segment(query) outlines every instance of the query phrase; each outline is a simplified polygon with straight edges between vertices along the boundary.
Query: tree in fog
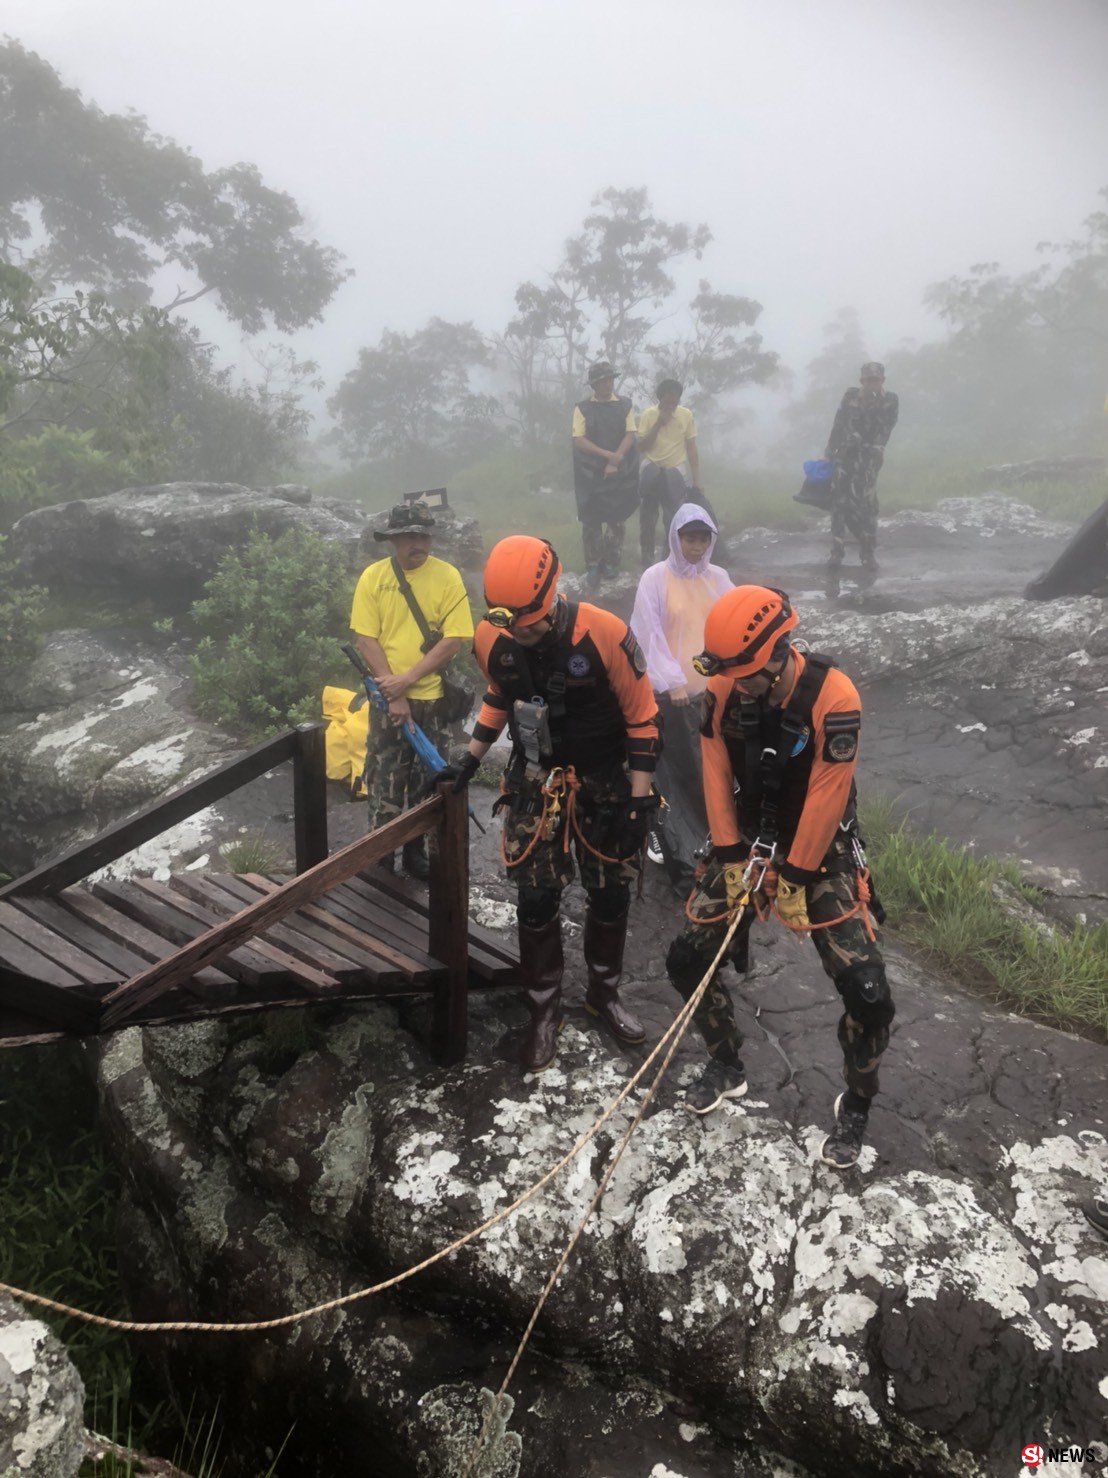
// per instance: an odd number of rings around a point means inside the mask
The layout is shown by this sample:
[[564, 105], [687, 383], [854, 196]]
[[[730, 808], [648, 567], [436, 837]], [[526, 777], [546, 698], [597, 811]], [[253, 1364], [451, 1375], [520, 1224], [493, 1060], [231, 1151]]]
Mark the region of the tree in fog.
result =
[[848, 306], [840, 309], [833, 320], [824, 327], [824, 342], [821, 351], [805, 368], [801, 392], [786, 408], [784, 417], [788, 430], [785, 438], [787, 451], [798, 459], [820, 456], [845, 388], [858, 382], [861, 364], [872, 357], [867, 351], [857, 310]]
[[1108, 212], [1101, 208], [1086, 218], [1081, 237], [1040, 246], [1041, 264], [1029, 271], [1012, 275], [995, 262], [975, 265], [966, 273], [934, 284], [926, 290], [925, 301], [950, 328], [946, 340], [888, 355], [889, 383], [903, 395], [905, 441], [936, 451], [960, 452], [970, 449], [986, 459], [1098, 449], [1108, 365]]
[[[676, 374], [686, 385], [688, 402], [701, 409], [744, 384], [765, 382], [777, 372], [778, 357], [763, 348], [761, 337], [752, 330], [762, 306], [749, 298], [718, 292], [703, 278], [692, 301], [680, 310], [674, 302], [678, 286], [670, 269], [683, 258], [701, 259], [712, 238], [707, 224], [669, 223], [654, 215], [646, 189], [606, 189], [595, 197], [579, 233], [566, 242], [562, 258], [544, 282], [526, 281], [515, 290], [516, 313], [499, 340], [501, 356], [517, 381], [512, 399], [525, 443], [564, 433], [565, 409], [583, 395], [587, 363], [605, 357], [619, 369], [623, 387], [641, 400], [651, 397], [657, 377]], [[663, 339], [662, 325], [671, 330]]]
[[338, 252], [310, 238], [296, 201], [266, 184], [255, 166], [243, 162], [208, 173], [189, 150], [152, 132], [142, 116], [105, 113], [63, 82], [50, 65], [12, 40], [0, 48], [0, 251], [44, 289], [80, 288], [101, 293], [115, 306], [133, 307], [154, 302], [156, 278], [173, 277], [176, 289], [161, 306], [174, 309], [211, 294], [229, 319], [251, 335], [271, 326], [286, 333], [318, 320], [345, 275]]
[[245, 382], [217, 365], [214, 348], [181, 315], [186, 306], [206, 296], [249, 335], [268, 327], [287, 333], [317, 320], [344, 276], [338, 253], [310, 238], [296, 201], [265, 184], [255, 166], [243, 164], [208, 173], [188, 150], [151, 132], [144, 118], [105, 113], [63, 83], [51, 66], [13, 41], [0, 46], [0, 527], [36, 503], [98, 493], [130, 482], [190, 478], [261, 481], [290, 466], [307, 421], [299, 397], [315, 370], [283, 348], [256, 351], [257, 375]]
[[473, 388], [471, 373], [492, 364], [491, 348], [472, 323], [452, 323], [436, 317], [411, 335], [386, 329], [375, 347], [360, 350], [355, 367], [347, 373], [327, 405], [338, 423], [340, 443], [349, 458], [405, 458], [420, 450], [463, 455], [495, 435], [495, 417], [498, 410], [496, 399]]

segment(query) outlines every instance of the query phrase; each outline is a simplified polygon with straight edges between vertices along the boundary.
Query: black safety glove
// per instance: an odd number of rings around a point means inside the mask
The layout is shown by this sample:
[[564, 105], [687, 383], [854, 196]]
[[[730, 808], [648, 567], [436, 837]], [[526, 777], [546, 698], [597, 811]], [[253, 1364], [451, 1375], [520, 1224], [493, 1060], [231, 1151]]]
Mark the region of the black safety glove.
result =
[[616, 855], [622, 859], [630, 858], [640, 851], [653, 825], [659, 806], [657, 795], [651, 794], [643, 797], [628, 797], [621, 801], [616, 830]]
[[430, 778], [423, 790], [422, 796], [431, 795], [441, 784], [449, 784], [453, 793], [458, 794], [464, 791], [479, 767], [480, 761], [468, 751], [458, 759], [448, 764]]

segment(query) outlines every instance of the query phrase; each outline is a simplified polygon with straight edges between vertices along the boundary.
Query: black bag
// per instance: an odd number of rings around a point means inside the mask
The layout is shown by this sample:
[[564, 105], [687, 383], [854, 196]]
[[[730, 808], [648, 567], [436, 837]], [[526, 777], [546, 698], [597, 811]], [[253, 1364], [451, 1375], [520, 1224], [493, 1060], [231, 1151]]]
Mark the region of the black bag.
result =
[[817, 480], [806, 478], [801, 489], [794, 497], [793, 501], [828, 512], [833, 509], [837, 501], [835, 490], [837, 480]]
[[[466, 684], [452, 680], [439, 673], [443, 688], [442, 715], [445, 722], [452, 725], [463, 722], [471, 713], [476, 697], [475, 691]], [[398, 561], [393, 556], [391, 563], [401, 591], [421, 632], [423, 639], [421, 650], [425, 654], [432, 650], [443, 638], [443, 632], [430, 626]]]

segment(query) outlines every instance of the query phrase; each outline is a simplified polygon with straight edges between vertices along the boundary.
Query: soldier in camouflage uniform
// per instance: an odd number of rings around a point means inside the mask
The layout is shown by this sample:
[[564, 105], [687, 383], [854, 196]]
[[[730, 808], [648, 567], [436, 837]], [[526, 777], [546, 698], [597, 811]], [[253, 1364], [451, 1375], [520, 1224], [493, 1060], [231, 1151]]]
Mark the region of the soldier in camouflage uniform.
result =
[[[856, 833], [854, 773], [860, 728], [860, 701], [853, 683], [827, 659], [798, 651], [787, 638], [798, 620], [785, 595], [766, 587], [740, 586], [724, 594], [708, 614], [701, 663], [710, 677], [703, 702], [701, 731], [706, 805], [712, 838], [712, 857], [688, 904], [689, 919], [667, 953], [667, 972], [677, 992], [688, 1000], [716, 955], [732, 914], [753, 887], [787, 926], [807, 931], [845, 1006], [837, 1029], [847, 1090], [835, 1103], [835, 1125], [820, 1155], [827, 1164], [844, 1169], [858, 1158], [894, 1010], [879, 946], [867, 930], [858, 904], [862, 855]], [[709, 1113], [726, 1099], [743, 1096], [747, 1086], [739, 1051], [742, 1044], [729, 993], [716, 973], [695, 1014], [712, 1060], [685, 1100], [692, 1112]], [[732, 962], [745, 971], [750, 917], [748, 910], [732, 951]]]
[[843, 565], [847, 532], [858, 542], [863, 567], [868, 570], [876, 569], [878, 503], [875, 488], [883, 462], [884, 449], [898, 420], [899, 403], [897, 395], [884, 389], [884, 365], [871, 361], [861, 366], [860, 385], [846, 390], [837, 412], [824, 456], [837, 465], [833, 491], [836, 500], [831, 513], [831, 551], [828, 567], [835, 571]]
[[517, 912], [521, 982], [532, 1020], [520, 1057], [527, 1071], [539, 1073], [552, 1064], [562, 1023], [561, 989], [564, 966], [560, 911], [561, 893], [574, 877], [574, 855], [588, 899], [583, 942], [588, 979], [585, 1008], [624, 1043], [642, 1042], [643, 1024], [618, 1000], [632, 884], [638, 878], [642, 850], [657, 803], [650, 790], [660, 742], [657, 708], [640, 648], [625, 623], [610, 613], [586, 603], [569, 603], [555, 592], [561, 565], [547, 541], [517, 534], [497, 543], [485, 569], [485, 593], [490, 609], [477, 628], [473, 652], [489, 683], [467, 753], [440, 777], [463, 789], [491, 744], [507, 725], [514, 746], [503, 780], [504, 858], [508, 876], [518, 889]]

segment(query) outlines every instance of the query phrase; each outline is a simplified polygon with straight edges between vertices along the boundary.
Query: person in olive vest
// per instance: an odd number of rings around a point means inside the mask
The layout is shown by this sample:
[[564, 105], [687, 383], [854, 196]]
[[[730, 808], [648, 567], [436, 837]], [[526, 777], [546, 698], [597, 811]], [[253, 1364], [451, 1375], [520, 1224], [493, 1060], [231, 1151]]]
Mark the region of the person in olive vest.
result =
[[639, 457], [636, 441], [635, 416], [630, 398], [615, 395], [615, 371], [608, 361], [597, 362], [590, 367], [587, 378], [593, 394], [574, 407], [572, 431], [576, 507], [581, 524], [588, 587], [594, 589], [602, 577], [616, 574], [621, 560], [626, 521], [639, 505]]

